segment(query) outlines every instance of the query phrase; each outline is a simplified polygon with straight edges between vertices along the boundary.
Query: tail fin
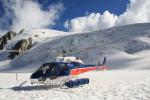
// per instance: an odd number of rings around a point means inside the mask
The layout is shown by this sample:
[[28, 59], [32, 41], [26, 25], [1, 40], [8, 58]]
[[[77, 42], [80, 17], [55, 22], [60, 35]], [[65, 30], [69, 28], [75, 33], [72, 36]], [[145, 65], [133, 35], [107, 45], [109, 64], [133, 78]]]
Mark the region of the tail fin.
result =
[[102, 63], [99, 61], [98, 62], [98, 66], [106, 65], [106, 56], [105, 56]]
[[102, 65], [106, 65], [106, 57], [104, 57]]

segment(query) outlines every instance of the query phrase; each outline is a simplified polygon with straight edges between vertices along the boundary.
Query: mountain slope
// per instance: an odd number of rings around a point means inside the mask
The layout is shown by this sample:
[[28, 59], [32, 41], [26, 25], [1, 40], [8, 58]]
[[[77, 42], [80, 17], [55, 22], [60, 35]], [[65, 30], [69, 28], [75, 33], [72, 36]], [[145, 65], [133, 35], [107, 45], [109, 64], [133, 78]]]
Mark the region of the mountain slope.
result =
[[[52, 39], [51, 36], [43, 42], [43, 39], [41, 39], [44, 35], [40, 37], [33, 43], [36, 43], [40, 41], [40, 43], [24, 54], [11, 61], [10, 60], [8, 64], [6, 63], [5, 65], [1, 66], [0, 71], [8, 71], [12, 70], [16, 71], [16, 70], [28, 72], [26, 71], [33, 71], [37, 68], [43, 63], [52, 61], [56, 55], [57, 54], [49, 51], [60, 51], [63, 49], [70, 49], [74, 51], [68, 55], [73, 55], [77, 56], [85, 61], [85, 63], [97, 63], [99, 59], [102, 59], [106, 55], [108, 59], [107, 63], [109, 67], [110, 65], [110, 69], [128, 69], [126, 68], [133, 69], [150, 69], [149, 64], [150, 64], [149, 60], [150, 50], [150, 25], [149, 23], [145, 23], [143, 24], [138, 24], [130, 25], [119, 27], [115, 27], [110, 29], [99, 31], [84, 33], [80, 33], [67, 36], [62, 35], [62, 37]], [[90, 49], [83, 51], [79, 50], [84, 48], [90, 48]], [[60, 34], [56, 35], [60, 37]]]

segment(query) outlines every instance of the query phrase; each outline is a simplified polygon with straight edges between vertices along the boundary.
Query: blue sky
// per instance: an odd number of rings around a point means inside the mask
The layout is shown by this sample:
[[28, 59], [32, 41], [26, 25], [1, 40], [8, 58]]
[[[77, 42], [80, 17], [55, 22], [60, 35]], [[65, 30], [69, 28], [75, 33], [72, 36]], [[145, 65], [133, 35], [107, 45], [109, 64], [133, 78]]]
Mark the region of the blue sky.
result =
[[[62, 3], [64, 7], [64, 11], [63, 12], [60, 16], [58, 20], [56, 22], [56, 26], [55, 24], [52, 28], [51, 26], [50, 28], [58, 30], [67, 31], [69, 30], [65, 28], [64, 25], [63, 25], [66, 20], [70, 20], [77, 17], [84, 16], [87, 14], [94, 13], [92, 12], [98, 13], [102, 13], [107, 10], [111, 13], [118, 15], [122, 14], [126, 9], [129, 2], [129, 0], [33, 0], [41, 5], [42, 9], [43, 10], [47, 10], [47, 7], [50, 5], [55, 4], [59, 2], [61, 2]], [[12, 23], [13, 18], [11, 17], [6, 17], [7, 20], [3, 21], [0, 26], [1, 26], [1, 29], [9, 29]], [[2, 3], [4, 2], [0, 0], [0, 17], [2, 18], [5, 14], [6, 13], [4, 7], [6, 6]]]

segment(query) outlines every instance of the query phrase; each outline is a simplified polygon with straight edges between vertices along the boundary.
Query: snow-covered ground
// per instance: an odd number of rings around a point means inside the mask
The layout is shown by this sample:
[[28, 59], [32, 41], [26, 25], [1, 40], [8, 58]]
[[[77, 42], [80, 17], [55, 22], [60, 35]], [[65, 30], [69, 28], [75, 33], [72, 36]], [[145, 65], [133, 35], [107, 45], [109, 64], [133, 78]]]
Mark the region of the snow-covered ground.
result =
[[24, 73], [19, 73], [17, 74], [18, 78], [16, 81], [16, 74], [14, 73], [1, 73], [0, 76], [0, 100], [21, 100], [19, 99], [28, 100], [78, 100], [150, 100], [150, 71], [144, 70], [115, 70], [111, 71], [107, 70], [109, 71], [97, 71], [86, 73], [78, 77], [86, 77], [90, 78], [90, 83], [81, 87], [69, 89], [65, 88], [67, 87], [57, 86], [47, 86], [35, 85], [31, 85], [29, 80], [30, 74]]

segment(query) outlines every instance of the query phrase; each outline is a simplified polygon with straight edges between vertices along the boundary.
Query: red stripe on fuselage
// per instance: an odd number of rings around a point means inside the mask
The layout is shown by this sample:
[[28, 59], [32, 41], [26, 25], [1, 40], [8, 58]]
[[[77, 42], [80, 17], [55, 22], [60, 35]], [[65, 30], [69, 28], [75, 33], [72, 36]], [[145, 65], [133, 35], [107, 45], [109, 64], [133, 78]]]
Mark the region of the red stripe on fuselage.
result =
[[104, 70], [109, 68], [106, 66], [90, 66], [92, 67], [79, 68], [73, 69], [70, 71], [70, 75], [78, 75], [82, 73], [94, 70], [98, 70], [96, 69], [100, 70]]
[[99, 67], [101, 66], [94, 66], [92, 67], [80, 68], [73, 69], [70, 71], [70, 75], [78, 75], [82, 73], [90, 71], [95, 70]]

